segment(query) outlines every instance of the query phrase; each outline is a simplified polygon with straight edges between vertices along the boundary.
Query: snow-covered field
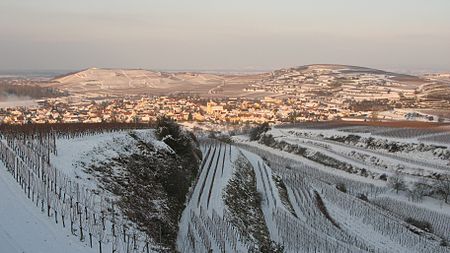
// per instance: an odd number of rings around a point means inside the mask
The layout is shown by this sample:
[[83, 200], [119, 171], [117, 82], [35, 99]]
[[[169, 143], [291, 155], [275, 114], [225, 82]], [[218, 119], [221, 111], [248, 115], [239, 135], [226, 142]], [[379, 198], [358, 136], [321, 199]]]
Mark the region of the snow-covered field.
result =
[[[426, 196], [420, 203], [408, 201], [407, 193], [393, 194], [386, 186], [386, 182], [378, 179], [344, 172], [285, 151], [277, 150], [256, 142], [251, 142], [243, 136], [233, 138], [237, 145], [230, 146], [217, 142], [203, 145], [205, 159], [198, 182], [192, 193], [192, 197], [182, 217], [178, 242], [179, 249], [183, 252], [245, 252], [254, 247], [254, 243], [245, 239], [245, 231], [241, 231], [230, 222], [223, 194], [236, 168], [235, 161], [241, 155], [249, 161], [255, 174], [265, 225], [268, 229], [270, 240], [283, 246], [283, 252], [450, 252], [449, 248], [441, 245], [449, 238], [445, 228], [450, 225], [450, 207], [435, 199]], [[434, 229], [433, 233], [414, 226], [404, 220], [408, 217], [429, 222]], [[333, 146], [316, 145], [309, 143], [308, 149], [332, 150]], [[345, 183], [348, 188], [345, 193], [335, 188], [338, 182]], [[274, 134], [286, 141], [287, 137], [273, 129], [269, 134]], [[282, 179], [285, 187], [280, 187], [276, 182], [277, 177]], [[354, 165], [362, 165], [346, 157], [345, 161]], [[401, 214], [397, 209], [406, 210]]]
[[[389, 252], [450, 252], [447, 243], [450, 239], [450, 208], [436, 192], [422, 192], [420, 197], [413, 190], [417, 182], [432, 185], [450, 173], [448, 146], [419, 141], [424, 132], [407, 132], [400, 139], [382, 133], [400, 134], [393, 130], [341, 128], [325, 129], [273, 128], [257, 141], [250, 141], [247, 136], [234, 136], [232, 144], [202, 137], [200, 143], [203, 157], [195, 183], [189, 191], [186, 206], [180, 218], [176, 244], [177, 250], [184, 253], [205, 252]], [[107, 163], [143, 152], [150, 157], [159, 155], [158, 150], [174, 152], [165, 142], [157, 141], [153, 130], [138, 130], [79, 136], [75, 138], [60, 138], [55, 140], [56, 148], [50, 156], [51, 166], [38, 165], [46, 160], [47, 150], [28, 144], [1, 142], [1, 158], [5, 164], [0, 165], [0, 252], [97, 252], [101, 241], [103, 252], [158, 252], [157, 243], [146, 236], [117, 209], [112, 216], [103, 205], [113, 203], [119, 195], [103, 190], [102, 178], [95, 174], [102, 170], [89, 171], [85, 168], [112, 169], [106, 181], [120, 179], [115, 173], [121, 170], [116, 163], [111, 166]], [[72, 195], [81, 209], [69, 207], [64, 228], [61, 223], [61, 206], [68, 206], [72, 201]], [[392, 188], [391, 179], [401, 176], [404, 186], [396, 190]], [[93, 248], [89, 244], [88, 233], [94, 236]], [[98, 224], [101, 216], [106, 225], [91, 226], [93, 222]], [[38, 186], [40, 181], [47, 182], [43, 192]], [[60, 188], [56, 185], [70, 180], [70, 184]], [[119, 225], [129, 231], [113, 228]], [[38, 152], [42, 158], [30, 154]], [[52, 145], [50, 141], [39, 145]], [[93, 196], [87, 192], [97, 192]]]
[[[224, 193], [230, 181], [237, 169], [236, 161], [242, 158], [248, 161], [255, 173], [256, 187], [262, 198], [261, 209], [265, 225], [268, 229], [271, 240], [278, 241], [278, 236], [272, 210], [282, 203], [271, 175], [270, 168], [266, 167], [263, 160], [259, 156], [231, 145], [214, 141], [204, 143], [203, 150], [206, 155], [202, 165], [202, 170], [189, 202], [182, 216], [178, 240], [178, 249], [182, 252], [215, 252], [247, 252], [254, 247], [259, 247], [252, 236], [246, 236], [250, 232], [236, 226], [231, 221], [231, 207], [226, 205]], [[288, 211], [280, 206], [281, 210]]]
[[[383, 171], [389, 174], [400, 169], [406, 174], [414, 176], [428, 176], [434, 173], [439, 173], [446, 174], [450, 173], [450, 150], [448, 145], [437, 144], [432, 142], [425, 142], [418, 139], [421, 135], [413, 136], [409, 138], [401, 138], [389, 137], [382, 135], [371, 127], [372, 134], [356, 128], [352, 128], [350, 132], [349, 128], [341, 129], [274, 129], [269, 132], [277, 141], [282, 141], [307, 148], [313, 152], [320, 152], [332, 157], [349, 163], [357, 167], [364, 167], [365, 169], [377, 172]], [[359, 140], [353, 142], [344, 139], [349, 136], [358, 136]], [[369, 139], [372, 143], [368, 149], [367, 147]], [[393, 152], [393, 148], [399, 149]], [[378, 129], [384, 133], [383, 129]]]

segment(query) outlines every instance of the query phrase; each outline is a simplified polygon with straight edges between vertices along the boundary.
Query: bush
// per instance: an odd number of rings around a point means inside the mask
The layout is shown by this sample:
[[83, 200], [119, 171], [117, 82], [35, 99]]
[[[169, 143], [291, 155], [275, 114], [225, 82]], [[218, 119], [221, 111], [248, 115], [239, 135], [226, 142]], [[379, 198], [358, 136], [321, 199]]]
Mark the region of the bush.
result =
[[450, 191], [450, 176], [447, 176], [439, 175], [436, 182], [435, 183], [434, 188], [434, 192], [439, 195], [441, 196], [445, 203], [449, 203]]
[[431, 223], [427, 222], [428, 221], [423, 221], [417, 220], [413, 218], [409, 217], [410, 218], [405, 219], [406, 222], [416, 227], [428, 232], [432, 233], [433, 231]]
[[230, 213], [230, 222], [240, 230], [243, 232], [243, 236], [259, 245], [260, 246], [249, 250], [249, 252], [276, 252], [271, 247], [269, 231], [265, 222], [263, 213], [261, 208], [262, 196], [257, 190], [255, 170], [253, 168], [251, 164], [244, 156], [240, 155], [234, 163], [235, 169], [232, 176], [227, 185], [223, 194], [224, 202]]
[[175, 139], [179, 138], [180, 134], [180, 128], [178, 124], [172, 119], [168, 117], [164, 116], [158, 118], [156, 122], [156, 129], [155, 133], [157, 138], [166, 142], [166, 139]]
[[265, 145], [269, 147], [272, 147], [276, 142], [273, 136], [271, 134], [265, 135], [267, 134], [260, 136], [260, 142]]
[[380, 180], [387, 181], [387, 175], [383, 173], [383, 175], [382, 173], [379, 177]]
[[337, 189], [342, 192], [347, 193], [347, 189], [344, 183], [338, 183], [336, 186]]
[[359, 194], [357, 197], [362, 200], [368, 202], [369, 202], [368, 197], [364, 194]]
[[270, 127], [268, 123], [264, 123], [262, 124], [257, 126], [251, 129], [249, 135], [251, 141], [259, 140], [262, 134], [270, 130]]
[[179, 125], [172, 119], [166, 116], [162, 116], [157, 119], [155, 133], [157, 138], [165, 143], [178, 155], [183, 158], [182, 163], [183, 167], [187, 169], [187, 171], [191, 172], [191, 179], [195, 178], [198, 172], [198, 166], [202, 156], [201, 152], [198, 148], [198, 142], [195, 136], [191, 132], [183, 131]]

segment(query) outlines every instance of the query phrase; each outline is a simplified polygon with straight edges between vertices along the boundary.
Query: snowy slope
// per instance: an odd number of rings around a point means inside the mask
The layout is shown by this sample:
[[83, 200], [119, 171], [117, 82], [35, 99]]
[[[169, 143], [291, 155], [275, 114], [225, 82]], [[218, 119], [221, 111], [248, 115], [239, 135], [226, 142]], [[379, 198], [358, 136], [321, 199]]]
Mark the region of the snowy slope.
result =
[[[289, 145], [298, 145], [306, 149], [305, 154], [295, 152], [288, 146], [268, 146], [263, 143], [251, 142], [245, 137], [234, 137], [234, 145], [209, 139], [201, 141], [203, 160], [199, 167], [199, 173], [188, 195], [188, 200], [179, 223], [176, 246], [180, 252], [248, 252], [255, 248], [257, 252], [275, 252], [276, 245], [284, 248], [283, 252], [450, 252], [449, 247], [442, 246], [442, 238], [449, 239], [447, 231], [450, 224], [449, 206], [428, 197], [422, 203], [408, 202], [406, 192], [394, 194], [386, 188], [386, 182], [378, 178], [341, 169], [309, 157], [317, 152], [355, 167], [365, 167], [371, 173], [393, 173], [391, 167], [385, 167], [362, 160], [351, 152], [355, 150], [361, 153], [370, 154], [386, 162], [414, 165], [414, 161], [422, 161], [415, 165], [422, 168], [424, 172], [443, 172], [446, 165], [442, 163], [432, 168], [426, 165], [434, 163], [406, 153], [394, 154], [382, 150], [364, 150], [362, 146], [352, 147], [352, 145], [322, 138], [324, 136], [299, 134], [299, 130], [272, 130], [269, 133], [274, 135], [276, 141], [283, 141]], [[51, 156], [51, 168], [45, 172], [50, 175], [54, 168], [61, 172], [46, 179], [50, 185], [71, 180], [70, 188], [65, 185], [63, 188], [65, 203], [68, 203], [68, 196], [75, 193], [83, 195], [76, 197], [77, 205], [80, 204], [82, 212], [76, 211], [75, 230], [72, 233], [68, 227], [70, 219], [66, 216], [66, 228], [63, 228], [61, 222], [55, 224], [56, 212], [61, 204], [56, 198], [49, 202], [53, 206], [48, 215], [44, 204], [43, 213], [35, 204], [40, 202], [27, 200], [27, 184], [31, 184], [26, 173], [21, 178], [22, 188], [3, 165], [0, 166], [0, 252], [98, 252], [97, 236], [102, 236], [103, 252], [112, 252], [112, 247], [119, 247], [118, 252], [158, 252], [157, 242], [138, 233], [137, 224], [128, 221], [119, 210], [108, 214], [109, 205], [105, 207], [105, 201], [118, 200], [118, 195], [101, 187], [106, 185], [100, 180], [121, 180], [125, 186], [130, 182], [116, 174], [122, 172], [121, 163], [108, 163], [109, 161], [121, 161], [130, 157], [137, 159], [142, 153], [150, 157], [161, 155], [161, 159], [167, 159], [174, 151], [164, 143], [156, 140], [152, 130], [86, 135], [68, 139], [61, 138], [56, 140], [57, 151]], [[406, 222], [406, 218], [429, 221], [435, 231], [427, 231]], [[88, 221], [105, 217], [104, 235], [95, 231], [99, 225], [92, 231]], [[18, 174], [29, 161], [19, 156], [20, 166], [13, 166]], [[420, 175], [414, 175], [412, 169], [404, 168], [403, 173], [412, 181]], [[91, 250], [86, 232], [94, 232], [94, 247]], [[95, 170], [95, 167], [112, 171], [112, 174], [94, 175], [101, 170]], [[20, 154], [27, 154], [30, 150], [17, 145]], [[100, 192], [103, 198], [88, 194], [90, 191]], [[84, 237], [80, 243], [80, 229], [83, 225]], [[230, 202], [231, 195], [242, 202]], [[138, 164], [137, 169], [147, 168], [146, 164]], [[338, 184], [343, 184], [347, 189], [337, 189]], [[251, 223], [242, 222], [242, 217], [248, 218]], [[330, 130], [327, 135], [332, 136], [337, 133]], [[78, 198], [89, 200], [78, 203]], [[61, 193], [52, 193], [61, 199]], [[240, 187], [236, 182], [241, 183], [247, 187]], [[424, 156], [432, 156], [432, 153], [423, 154]], [[157, 168], [165, 167], [159, 163]], [[254, 201], [245, 201], [245, 197]], [[122, 228], [129, 230], [122, 233]], [[252, 204], [257, 203], [257, 209]]]
[[[235, 228], [229, 226], [224, 219], [225, 205], [222, 196], [223, 190], [232, 175], [233, 171], [232, 164], [236, 158], [239, 151], [231, 146], [214, 142], [203, 144], [204, 157], [201, 167], [200, 175], [192, 193], [190, 200], [183, 213], [180, 223], [180, 229], [178, 237], [178, 249], [182, 252], [206, 252], [211, 249], [215, 252], [219, 252], [223, 249], [229, 252], [233, 251], [244, 252], [248, 251], [248, 245], [244, 242], [238, 239], [238, 233]], [[215, 219], [215, 225], [211, 225]]]
[[81, 242], [75, 237], [71, 236], [69, 230], [63, 230], [61, 225], [55, 224], [52, 219], [47, 217], [44, 213], [40, 213], [38, 208], [29, 200], [28, 200], [20, 187], [14, 180], [11, 174], [9, 174], [3, 164], [0, 164], [0, 252], [5, 253], [58, 253], [63, 252], [67, 253], [94, 252], [98, 250], [89, 248], [85, 243]]
[[[393, 165], [383, 166], [363, 160], [355, 155], [354, 151], [371, 155], [373, 160], [403, 165], [401, 172], [407, 181], [413, 182], [422, 176], [435, 175], [431, 173], [448, 173], [445, 163], [435, 164], [436, 159], [424, 159], [419, 155], [408, 154], [408, 152], [394, 153], [376, 149], [367, 149], [361, 145], [355, 146], [337, 141], [332, 141], [324, 138], [344, 134], [335, 130], [273, 129], [268, 132], [273, 138], [261, 138], [260, 142], [250, 141], [244, 136], [236, 136], [232, 138], [240, 148], [250, 151], [248, 156], [255, 165], [260, 156], [266, 165], [257, 167], [268, 168], [273, 174], [281, 177], [287, 188], [287, 194], [294, 211], [278, 206], [272, 207], [272, 215], [268, 218], [274, 220], [271, 226], [271, 235], [276, 234], [273, 238], [285, 246], [285, 252], [331, 252], [334, 247], [334, 252], [450, 252], [449, 247], [445, 246], [448, 235], [449, 218], [448, 205], [426, 196], [422, 202], [411, 202], [407, 192], [396, 194], [386, 187], [385, 181], [368, 173], [361, 173], [355, 168], [360, 167], [374, 173], [385, 173], [389, 176], [394, 170]], [[429, 231], [407, 222], [409, 218], [430, 223], [433, 229]], [[430, 152], [418, 149], [415, 153], [422, 152], [422, 156], [435, 156]], [[421, 174], [414, 174], [413, 166], [420, 167]], [[280, 191], [274, 191], [275, 196], [281, 196]], [[340, 163], [347, 164], [343, 169]], [[266, 184], [267, 189], [274, 186]], [[315, 156], [318, 152], [322, 156]], [[342, 185], [344, 189], [337, 187]]]
[[255, 242], [245, 236], [249, 232], [235, 226], [231, 221], [232, 212], [231, 207], [225, 204], [225, 198], [224, 194], [228, 185], [236, 170], [236, 161], [243, 158], [248, 161], [255, 173], [255, 177], [257, 190], [262, 196], [262, 202], [260, 207], [263, 214], [261, 217], [268, 229], [270, 235], [270, 239], [276, 241], [277, 237], [275, 230], [274, 219], [272, 216], [272, 209], [281, 203], [277, 192], [271, 177], [267, 177], [271, 173], [270, 168], [265, 167], [264, 163], [260, 157], [251, 153], [231, 145], [213, 141], [215, 142], [207, 142], [203, 145], [204, 157], [201, 167], [201, 172], [196, 185], [193, 190], [191, 198], [183, 214], [180, 224], [180, 229], [178, 237], [178, 249], [182, 252], [208, 252], [209, 249], [215, 252], [248, 252], [250, 248], [255, 247]]
[[[136, 222], [130, 221], [116, 201], [120, 200], [121, 196], [105, 189], [104, 185], [97, 175], [91, 173], [87, 170], [88, 166], [101, 166], [118, 158], [122, 159], [137, 154], [152, 157], [153, 153], [142, 150], [142, 146], [153, 148], [155, 155], [160, 149], [170, 155], [174, 152], [165, 144], [156, 140], [153, 130], [138, 130], [134, 131], [123, 131], [98, 134], [82, 134], [76, 137], [63, 135], [56, 139], [56, 150], [50, 152], [50, 163], [42, 156], [47, 154], [46, 147], [36, 139], [24, 143], [16, 140], [1, 140], [2, 160], [7, 164], [10, 171], [9, 178], [1, 176], [3, 180], [11, 179], [16, 188], [22, 188], [25, 193], [17, 197], [17, 204], [28, 197], [31, 205], [29, 215], [48, 217], [49, 232], [38, 233], [51, 237], [59, 234], [70, 242], [79, 243], [78, 248], [86, 244], [96, 252], [99, 252], [100, 244], [103, 252], [147, 251], [152, 252], [158, 248], [154, 240], [140, 230]], [[36, 241], [30, 240], [30, 245], [37, 244], [41, 241], [49, 247], [55, 243], [44, 236], [36, 236]], [[14, 237], [33, 237], [33, 233], [29, 233], [25, 225], [25, 229], [20, 236], [16, 233]], [[54, 250], [50, 249], [42, 252], [64, 252], [56, 246]], [[14, 198], [9, 198], [1, 202], [3, 208], [3, 203], [13, 202]], [[30, 218], [18, 216], [16, 218], [29, 222]], [[121, 168], [114, 168], [112, 173], [120, 173]], [[7, 234], [2, 234], [0, 238], [8, 238]], [[9, 245], [16, 246], [11, 243], [5, 242], [4, 246]], [[15, 231], [9, 227], [4, 231]], [[77, 252], [89, 252], [89, 250], [80, 250]], [[36, 231], [42, 225], [37, 224]], [[9, 226], [15, 224], [4, 222]], [[53, 229], [53, 225], [60, 226]], [[6, 212], [12, 213], [8, 208]], [[4, 166], [2, 170], [7, 171]]]

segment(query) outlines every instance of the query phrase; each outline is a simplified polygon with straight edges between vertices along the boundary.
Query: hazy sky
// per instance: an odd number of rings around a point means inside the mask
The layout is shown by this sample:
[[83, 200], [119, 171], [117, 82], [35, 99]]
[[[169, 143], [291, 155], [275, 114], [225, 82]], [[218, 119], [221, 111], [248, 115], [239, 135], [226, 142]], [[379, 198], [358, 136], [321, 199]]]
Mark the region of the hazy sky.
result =
[[450, 0], [271, 0], [121, 0], [0, 0], [0, 69], [78, 69], [90, 67], [110, 67], [164, 69], [268, 69], [318, 63], [340, 63], [389, 69], [414, 70], [450, 70]]

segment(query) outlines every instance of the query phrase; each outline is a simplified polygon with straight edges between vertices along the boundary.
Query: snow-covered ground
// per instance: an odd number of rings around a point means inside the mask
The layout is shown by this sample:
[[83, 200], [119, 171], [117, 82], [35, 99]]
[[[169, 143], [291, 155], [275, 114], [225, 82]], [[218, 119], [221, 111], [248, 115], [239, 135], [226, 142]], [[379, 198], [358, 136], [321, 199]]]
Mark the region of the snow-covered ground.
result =
[[[220, 252], [222, 248], [229, 252], [233, 251], [242, 252], [246, 252], [248, 249], [245, 242], [238, 240], [238, 235], [234, 229], [227, 224], [224, 218], [225, 206], [222, 193], [233, 173], [233, 163], [239, 154], [237, 149], [229, 145], [214, 142], [210, 143], [209, 142], [202, 145], [204, 158], [201, 167], [200, 175], [190, 197], [190, 200], [183, 213], [180, 223], [180, 229], [177, 242], [178, 250], [188, 253], [193, 252], [206, 252], [211, 249], [215, 252]], [[219, 218], [214, 225], [210, 226], [213, 222], [213, 218]], [[218, 233], [222, 236], [217, 238]], [[226, 235], [227, 240], [223, 239]], [[220, 220], [219, 224], [216, 223]]]
[[[446, 147], [420, 142], [419, 137], [397, 138], [372, 134], [377, 131], [387, 131], [370, 127], [371, 132], [354, 132], [347, 126], [345, 130], [334, 128], [327, 129], [275, 128], [266, 133], [274, 138], [262, 138], [261, 142], [249, 140], [247, 136], [234, 136], [233, 140], [239, 146], [261, 156], [271, 169], [274, 174], [282, 177], [288, 189], [288, 195], [296, 215], [275, 209], [273, 213], [278, 234], [276, 238], [286, 246], [286, 252], [298, 252], [300, 248], [306, 247], [305, 252], [316, 251], [318, 246], [325, 250], [335, 246], [341, 250], [358, 251], [385, 252], [449, 252], [449, 247], [443, 246], [449, 238], [448, 231], [450, 224], [450, 205], [446, 204], [436, 195], [423, 197], [420, 201], [412, 201], [410, 193], [402, 190], [398, 193], [389, 188], [385, 180], [379, 176], [385, 174], [389, 178], [396, 170], [400, 172], [410, 190], [414, 182], [425, 178], [431, 186], [436, 175], [440, 174], [447, 175], [450, 171], [446, 154]], [[429, 223], [433, 229], [431, 234], [406, 222], [407, 218]], [[361, 136], [361, 143], [343, 142], [341, 138], [351, 134]], [[367, 148], [362, 140], [371, 137], [382, 145]], [[392, 143], [406, 148], [402, 151], [394, 152], [387, 150]], [[304, 237], [309, 238], [301, 244], [295, 243], [295, 238], [299, 239]], [[318, 207], [318, 198], [322, 199], [325, 211]], [[322, 240], [332, 242], [336, 240], [335, 244], [318, 243]], [[334, 160], [347, 165], [342, 168], [338, 163], [328, 162]], [[340, 185], [344, 186], [342, 190], [336, 189]], [[336, 226], [330, 226], [328, 219]], [[329, 217], [325, 220], [321, 213]], [[322, 156], [313, 156], [319, 152]], [[309, 231], [304, 234], [299, 231]], [[409, 132], [404, 135], [415, 134]], [[317, 243], [308, 244], [317, 240]], [[361, 169], [367, 172], [361, 173]]]
[[[215, 140], [202, 138], [201, 147], [203, 158], [195, 185], [190, 189], [188, 201], [180, 220], [176, 247], [182, 253], [207, 252], [246, 252], [255, 247], [260, 247], [261, 239], [249, 231], [254, 224], [236, 224], [236, 214], [250, 208], [266, 230], [267, 242], [284, 246], [284, 252], [399, 252], [430, 252], [449, 253], [450, 248], [440, 245], [450, 238], [447, 232], [450, 225], [450, 206], [431, 196], [417, 202], [411, 202], [406, 191], [395, 192], [387, 188], [386, 181], [380, 179], [380, 174], [391, 176], [399, 165], [403, 166], [401, 173], [410, 184], [421, 177], [430, 176], [448, 172], [446, 161], [430, 151], [389, 152], [381, 149], [366, 149], [361, 143], [353, 144], [329, 139], [334, 136], [344, 136], [350, 133], [334, 129], [324, 130], [274, 129], [267, 132], [277, 141], [304, 148], [304, 153], [289, 147], [272, 146], [253, 141], [244, 136], [233, 137], [234, 144], [225, 143]], [[96, 243], [93, 250], [89, 247], [86, 239], [82, 242], [60, 223], [55, 224], [53, 212], [50, 217], [31, 201], [4, 166], [0, 164], [0, 253], [33, 252], [98, 252]], [[99, 179], [84, 170], [90, 165], [102, 165], [123, 155], [131, 155], [142, 151], [143, 147], [136, 144], [144, 140], [156, 149], [143, 149], [151, 156], [155, 150], [173, 151], [164, 142], [157, 141], [152, 130], [137, 131], [89, 135], [68, 139], [61, 138], [56, 141], [57, 151], [51, 158], [51, 163], [64, 175], [87, 189], [101, 191]], [[244, 184], [255, 185], [254, 195], [246, 187], [241, 196], [257, 199], [259, 212], [252, 206], [232, 206], [227, 198], [231, 186], [241, 190], [235, 184], [236, 175], [246, 178]], [[434, 231], [428, 231], [405, 222], [408, 217], [431, 223]], [[325, 160], [338, 161], [352, 167], [350, 171], [311, 157], [319, 152]], [[111, 252], [112, 238], [111, 233], [107, 231], [104, 241], [104, 252]], [[238, 174], [240, 161], [244, 161], [250, 170], [246, 175]], [[145, 252], [141, 238], [141, 243], [134, 252]], [[112, 224], [107, 216], [106, 226], [109, 230]], [[415, 144], [411, 139], [401, 143]], [[363, 138], [372, 134], [360, 133]], [[110, 192], [106, 197], [115, 198]], [[361, 168], [368, 172], [362, 174]], [[347, 189], [338, 188], [339, 184]], [[399, 142], [399, 138], [390, 140]], [[90, 214], [81, 218], [90, 218]]]
[[[234, 139], [242, 144], [238, 147], [216, 142], [203, 145], [204, 159], [200, 176], [189, 203], [182, 217], [178, 239], [178, 248], [183, 252], [206, 252], [210, 249], [214, 252], [246, 252], [253, 244], [242, 239], [236, 228], [227, 219], [223, 193], [234, 171], [234, 162], [241, 154], [247, 159], [255, 172], [257, 187], [261, 200], [261, 209], [264, 215], [264, 221], [269, 231], [270, 239], [284, 246], [284, 252], [329, 252], [333, 249], [339, 252], [419, 252], [423, 249], [429, 252], [449, 252], [448, 248], [438, 246], [440, 237], [421, 231], [422, 235], [418, 235], [410, 231], [410, 225], [403, 221], [402, 217], [339, 191], [334, 186], [324, 182], [327, 178], [316, 178], [304, 175], [298, 165], [308, 163], [307, 170], [316, 169], [337, 176], [348, 176], [348, 180], [360, 181], [366, 184], [372, 184], [376, 187], [385, 187], [381, 181], [350, 175], [346, 175], [338, 171], [333, 172], [330, 168], [321, 168], [312, 162], [283, 151], [271, 150], [263, 145], [252, 142], [243, 137]], [[273, 179], [277, 174], [281, 176], [287, 188], [284, 197]], [[276, 156], [292, 166], [292, 171], [280, 168]], [[272, 153], [273, 157], [266, 155], [261, 156], [255, 153], [256, 149]], [[321, 209], [318, 198], [323, 200], [325, 211]], [[390, 193], [385, 193], [377, 196], [390, 196]], [[272, 162], [276, 169], [272, 169]]]
[[[357, 167], [362, 167], [379, 173], [383, 171], [389, 175], [399, 169], [409, 176], [428, 176], [434, 173], [441, 173], [446, 174], [450, 173], [450, 160], [441, 154], [450, 152], [449, 148], [441, 145], [433, 147], [433, 143], [425, 143], [419, 140], [418, 137], [406, 138], [393, 138], [373, 135], [369, 133], [350, 133], [337, 129], [315, 130], [309, 129], [273, 129], [268, 133], [275, 137], [276, 141], [284, 141], [305, 147], [312, 151], [319, 151], [326, 154], [331, 157], [347, 162]], [[362, 139], [374, 138], [374, 142], [378, 142], [381, 146], [393, 143], [406, 146], [408, 150], [396, 152], [391, 152], [385, 149], [379, 148], [366, 148]], [[359, 143], [353, 144], [330, 140], [330, 138], [337, 138], [349, 136], [351, 134], [356, 135], [362, 138]], [[421, 146], [414, 148], [418, 145], [429, 145], [429, 150], [425, 151], [419, 150]]]
[[[169, 147], [162, 142], [156, 140], [153, 130], [135, 130], [96, 134], [89, 134], [76, 137], [56, 139], [56, 153], [50, 155], [50, 165], [43, 166], [40, 162], [36, 163], [34, 156], [29, 160], [21, 155], [35, 152], [24, 145], [20, 146], [17, 153], [16, 162], [12, 162], [11, 169], [27, 179], [21, 182], [22, 186], [30, 183], [31, 199], [27, 200], [27, 193], [15, 194], [13, 190], [20, 191], [21, 187], [15, 180], [13, 174], [8, 174], [4, 165], [0, 169], [2, 174], [1, 179], [6, 182], [1, 187], [9, 187], [4, 190], [0, 188], [0, 198], [6, 198], [0, 202], [0, 212], [5, 215], [0, 215], [5, 221], [0, 223], [0, 238], [6, 241], [0, 247], [15, 247], [21, 252], [64, 252], [63, 247], [56, 242], [60, 242], [73, 245], [74, 251], [68, 249], [68, 252], [98, 252], [101, 238], [102, 252], [110, 252], [115, 248], [115, 252], [122, 252], [133, 245], [133, 253], [148, 247], [151, 253], [154, 249], [153, 241], [137, 229], [137, 225], [126, 218], [121, 209], [112, 207], [112, 202], [118, 200], [119, 196], [105, 189], [97, 177], [85, 170], [90, 166], [105, 164], [120, 156], [124, 157], [137, 153], [139, 148], [137, 143], [142, 140], [148, 141], [143, 145], [153, 146], [155, 150], [164, 149], [173, 152]], [[90, 244], [91, 235], [93, 249], [84, 249], [85, 244]], [[19, 239], [24, 245], [23, 251], [16, 243]], [[132, 237], [125, 242], [117, 236]], [[28, 201], [30, 207], [21, 207], [22, 203]], [[32, 250], [34, 244], [44, 247]], [[11, 229], [16, 222], [18, 230]], [[7, 142], [2, 140], [3, 147], [7, 147]], [[30, 225], [28, 230], [27, 225], [21, 226], [22, 222]], [[14, 209], [18, 209], [18, 215], [14, 214]], [[35, 239], [25, 239], [23, 243], [21, 237]], [[64, 218], [65, 227], [61, 224]], [[7, 160], [8, 156], [2, 156]], [[9, 238], [10, 242], [5, 240]], [[42, 234], [39, 229], [43, 230]]]
[[16, 183], [12, 175], [7, 172], [3, 164], [0, 164], [0, 252], [5, 253], [58, 253], [62, 252], [69, 253], [82, 253], [97, 252], [97, 249], [92, 249], [84, 242], [80, 242], [76, 237], [72, 236], [67, 229], [63, 229], [61, 224], [56, 224], [52, 218], [48, 218], [45, 213], [41, 213], [39, 208], [35, 206], [33, 202], [27, 198], [20, 186]]

